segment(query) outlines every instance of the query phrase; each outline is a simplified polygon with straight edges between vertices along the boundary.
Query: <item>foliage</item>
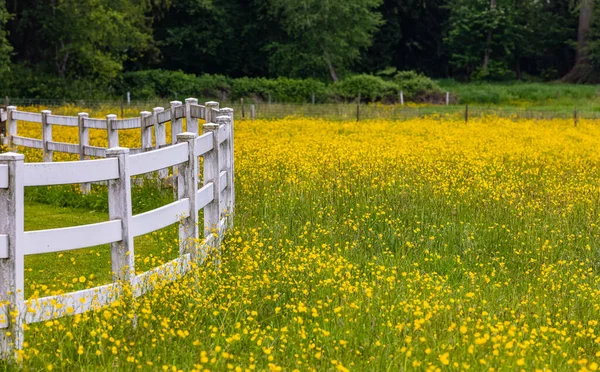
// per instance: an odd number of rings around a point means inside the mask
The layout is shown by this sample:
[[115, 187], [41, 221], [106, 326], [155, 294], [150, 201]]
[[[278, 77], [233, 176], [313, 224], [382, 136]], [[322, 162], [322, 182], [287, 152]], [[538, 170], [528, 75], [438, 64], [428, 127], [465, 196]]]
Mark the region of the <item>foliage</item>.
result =
[[10, 69], [10, 57], [13, 51], [13, 48], [7, 39], [8, 33], [6, 25], [10, 18], [10, 15], [7, 10], [5, 1], [0, 1], [0, 76], [7, 73]]
[[361, 50], [371, 45], [373, 34], [381, 23], [381, 17], [375, 8], [381, 4], [382, 0], [357, 0], [335, 1], [309, 0], [301, 2], [294, 0], [269, 0], [272, 14], [281, 19], [281, 23], [289, 38], [287, 42], [273, 42], [270, 47], [274, 50], [274, 59], [279, 62], [280, 69], [289, 69], [293, 71], [302, 72], [305, 77], [308, 71], [301, 71], [307, 67], [314, 70], [319, 66], [323, 72], [328, 70], [333, 81], [338, 80], [338, 73], [349, 67], [351, 63], [359, 59]]
[[111, 0], [61, 0], [49, 2], [43, 2], [31, 0], [21, 0], [14, 3], [14, 11], [18, 14], [13, 18], [11, 40], [17, 52], [17, 58], [40, 67], [47, 72], [52, 72], [61, 78], [91, 78], [103, 81], [114, 79], [122, 69], [125, 61], [134, 58], [151, 50], [151, 30], [144, 14], [148, 8], [146, 1]]
[[[598, 370], [597, 324], [600, 314], [596, 247], [600, 244], [597, 171], [599, 164], [600, 128], [592, 121], [583, 121], [575, 128], [570, 120], [517, 120], [490, 116], [465, 122], [460, 118], [423, 118], [399, 122], [379, 121], [363, 123], [300, 119], [246, 122], [236, 126], [236, 228], [224, 241], [218, 271], [212, 264], [215, 251], [188, 275], [170, 284], [158, 283], [159, 289], [140, 298], [133, 304], [122, 301], [96, 311], [29, 326], [18, 364], [3, 367], [30, 370], [131, 370], [135, 369], [186, 370], [294, 370], [362, 370], [453, 369]], [[37, 261], [26, 260], [27, 297], [37, 297], [103, 284], [110, 280], [109, 249], [102, 247], [51, 255]], [[54, 131], [55, 140], [66, 142], [76, 134], [76, 128], [61, 128]], [[163, 253], [177, 248], [170, 235], [157, 235]], [[123, 146], [139, 143], [139, 130], [122, 137]], [[103, 276], [97, 280], [89, 261], [104, 264]], [[94, 144], [106, 140], [104, 131], [92, 131]], [[23, 132], [39, 131], [39, 125], [26, 125]], [[54, 220], [43, 217], [30, 226]]]
[[417, 98], [430, 95], [441, 94], [442, 90], [437, 83], [422, 74], [417, 73], [413, 71], [401, 71], [396, 74], [393, 81], [397, 84], [399, 89], [404, 93], [407, 98]]
[[356, 99], [359, 93], [364, 101], [391, 100], [395, 101], [399, 91], [399, 89], [397, 85], [391, 82], [386, 81], [380, 77], [364, 74], [366, 75], [357, 75], [349, 77], [333, 85], [333, 91], [344, 99]]

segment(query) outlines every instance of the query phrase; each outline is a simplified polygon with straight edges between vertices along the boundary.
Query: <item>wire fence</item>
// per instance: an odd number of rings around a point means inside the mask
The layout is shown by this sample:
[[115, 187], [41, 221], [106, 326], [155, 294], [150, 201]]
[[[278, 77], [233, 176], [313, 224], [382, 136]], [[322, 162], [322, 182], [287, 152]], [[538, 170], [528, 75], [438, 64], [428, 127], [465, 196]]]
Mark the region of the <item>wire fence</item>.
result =
[[[234, 102], [222, 103], [222, 107], [229, 107], [234, 109], [236, 119], [255, 120], [261, 119], [272, 120], [293, 117], [322, 118], [328, 120], [369, 120], [374, 119], [397, 120], [405, 120], [426, 117], [437, 117], [441, 118], [454, 117], [467, 121], [471, 118], [489, 115], [519, 119], [572, 119], [576, 121], [580, 119], [600, 119], [600, 111], [582, 108], [551, 107], [530, 109], [517, 107], [511, 107], [455, 105], [429, 105], [425, 106], [403, 105], [399, 104], [389, 105], [378, 103], [336, 103], [326, 104], [318, 103], [314, 104], [308, 103], [299, 104], [289, 103], [271, 103], [263, 102], [245, 103], [241, 100]], [[128, 102], [116, 100], [111, 101], [87, 100], [70, 101], [41, 99], [16, 98], [5, 101], [5, 106], [9, 104], [21, 107], [30, 107], [34, 106], [52, 110], [53, 113], [63, 115], [75, 115], [79, 112], [88, 112], [92, 118], [104, 114], [108, 111], [122, 117], [138, 116], [140, 111], [150, 111], [155, 107], [170, 107], [169, 99], [139, 100]], [[198, 101], [210, 101], [213, 99], [207, 98]]]

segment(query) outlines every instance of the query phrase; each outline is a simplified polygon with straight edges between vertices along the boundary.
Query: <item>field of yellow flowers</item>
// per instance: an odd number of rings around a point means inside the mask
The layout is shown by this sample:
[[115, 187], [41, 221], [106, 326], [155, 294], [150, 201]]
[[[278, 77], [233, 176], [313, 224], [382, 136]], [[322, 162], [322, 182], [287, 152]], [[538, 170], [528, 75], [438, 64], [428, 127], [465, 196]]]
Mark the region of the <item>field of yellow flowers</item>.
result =
[[[600, 129], [595, 122], [582, 121], [574, 128], [572, 120], [536, 121], [486, 117], [465, 123], [457, 118], [432, 117], [405, 121], [333, 122], [295, 118], [276, 121], [236, 121], [236, 226], [224, 243], [221, 266], [201, 265], [193, 273], [142, 298], [134, 304], [119, 303], [96, 312], [30, 326], [20, 358], [26, 370], [258, 370], [389, 370], [520, 370], [533, 371], [598, 370], [600, 362], [600, 150]], [[29, 191], [31, 199], [73, 200], [67, 205], [88, 207], [104, 193], [100, 186], [91, 196], [80, 196], [72, 189]], [[55, 139], [76, 142], [76, 132], [54, 130]], [[136, 130], [121, 137], [122, 144], [137, 147], [139, 140]], [[26, 274], [42, 281], [43, 262], [32, 262], [38, 266]], [[86, 265], [78, 265], [74, 277], [90, 275]], [[19, 131], [36, 136], [37, 125]], [[106, 140], [99, 131], [94, 140], [99, 145]], [[39, 159], [39, 154], [27, 151], [29, 160]], [[138, 327], [131, 326], [136, 313]]]

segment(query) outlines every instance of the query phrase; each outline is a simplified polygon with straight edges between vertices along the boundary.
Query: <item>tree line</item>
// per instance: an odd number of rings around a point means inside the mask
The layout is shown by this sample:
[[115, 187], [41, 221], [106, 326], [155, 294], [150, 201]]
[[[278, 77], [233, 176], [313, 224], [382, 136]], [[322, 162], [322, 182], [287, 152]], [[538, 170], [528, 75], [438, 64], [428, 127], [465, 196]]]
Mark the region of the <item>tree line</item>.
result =
[[61, 79], [106, 83], [120, 78], [124, 72], [152, 69], [178, 70], [195, 74], [217, 74], [229, 76], [311, 78], [324, 81], [335, 81], [354, 74], [414, 70], [435, 78], [451, 77], [460, 80], [508, 80], [512, 79], [557, 80], [594, 83], [600, 81], [600, 22], [595, 22], [596, 0], [219, 0], [0, 0], [0, 72], [6, 76], [50, 76]]

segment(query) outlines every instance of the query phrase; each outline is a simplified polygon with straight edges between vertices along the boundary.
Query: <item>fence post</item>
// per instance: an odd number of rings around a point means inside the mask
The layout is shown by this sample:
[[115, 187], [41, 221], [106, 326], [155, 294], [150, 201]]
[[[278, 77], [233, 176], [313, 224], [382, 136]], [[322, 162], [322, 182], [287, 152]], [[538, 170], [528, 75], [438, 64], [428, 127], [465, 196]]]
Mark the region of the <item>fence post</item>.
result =
[[219, 103], [214, 101], [210, 101], [205, 103], [206, 111], [206, 122], [209, 123], [215, 123], [216, 121], [216, 117], [219, 115], [213, 113], [213, 109], [218, 110], [219, 110]]
[[221, 262], [219, 257], [221, 232], [219, 228], [220, 218], [220, 171], [221, 167], [220, 160], [221, 158], [218, 140], [218, 132], [219, 124], [208, 123], [203, 125], [203, 133], [212, 133], [213, 149], [204, 155], [204, 184], [213, 183], [213, 199], [204, 209], [204, 237], [207, 238], [212, 234], [214, 234], [210, 247], [216, 255], [215, 262], [217, 265]]
[[195, 98], [187, 98], [186, 100], [185, 98], [186, 112], [186, 132], [189, 132], [198, 134], [198, 122], [197, 118], [192, 118], [191, 111], [191, 104], [198, 104], [198, 100]]
[[316, 101], [316, 99], [314, 91], [312, 93], [312, 104], [314, 105]]
[[118, 147], [106, 150], [106, 158], [118, 158], [119, 174], [119, 179], [108, 180], [109, 220], [121, 220], [122, 224], [122, 241], [111, 243], [111, 257], [113, 277], [113, 282], [122, 281], [124, 286], [130, 286], [132, 291], [133, 289], [135, 274], [134, 249], [133, 236], [131, 231], [132, 219], [131, 181], [129, 167], [129, 149]]
[[256, 116], [255, 106], [253, 103], [250, 107], [251, 111], [251, 120], [254, 121]]
[[145, 152], [152, 147], [152, 129], [149, 123], [151, 119], [152, 114], [147, 111], [140, 112], [141, 134], [141, 152]]
[[404, 96], [403, 91], [400, 91], [400, 101], [401, 105], [404, 105]]
[[183, 133], [183, 122], [182, 118], [176, 119], [176, 108], [182, 106], [182, 101], [170, 101], [171, 119], [171, 134], [172, 140], [171, 138], [172, 145], [178, 142], [177, 134]]
[[119, 139], [118, 130], [114, 128], [114, 122], [117, 118], [118, 117], [114, 114], [110, 114], [106, 116], [107, 126], [108, 144], [108, 148], [114, 148], [119, 147]]
[[0, 315], [0, 352], [4, 358], [11, 357], [11, 351], [21, 349], [23, 341], [24, 289], [24, 257], [21, 246], [24, 232], [24, 185], [23, 181], [24, 167], [24, 155], [13, 153], [0, 154], [0, 164], [8, 165], [8, 188], [0, 188], [0, 243], [4, 238], [4, 242], [7, 246], [6, 255], [0, 259], [0, 300], [3, 304], [8, 303], [8, 305], [2, 305], [2, 315]]
[[[155, 132], [155, 143], [156, 141], [155, 149], [159, 149], [167, 145], [166, 136], [166, 132], [165, 123], [160, 123], [158, 119], [158, 114], [164, 112], [164, 107], [155, 107], [153, 110], [153, 121]], [[166, 179], [168, 176], [168, 169], [162, 169], [158, 171], [158, 177], [161, 179]]]
[[446, 105], [449, 105], [450, 101], [450, 95], [448, 91], [446, 93]]
[[578, 116], [577, 109], [575, 106], [574, 111], [574, 126], [577, 126], [578, 122]]
[[17, 122], [13, 117], [14, 111], [16, 111], [18, 107], [14, 106], [7, 106], [7, 115], [6, 130], [6, 134], [8, 141], [8, 146], [10, 149], [14, 149], [13, 141], [12, 137], [17, 135]]
[[243, 98], [240, 99], [241, 105], [241, 109], [242, 119], [245, 119], [245, 115], [244, 100]]
[[42, 140], [43, 162], [53, 162], [53, 151], [48, 150], [48, 142], [52, 140], [52, 126], [47, 123], [47, 116], [52, 114], [50, 110], [44, 110], [40, 113], [42, 114], [41, 120], [42, 124]]
[[468, 103], [467, 105], [466, 103], [465, 110], [465, 123], [468, 123], [469, 115]]
[[[86, 160], [90, 158], [85, 155], [85, 147], [89, 145], [89, 128], [85, 128], [85, 119], [88, 118], [88, 113], [78, 113], [78, 118], [79, 140], [79, 150], [80, 160]], [[80, 189], [82, 194], [88, 194], [91, 190], [91, 184], [87, 183], [80, 184]]]
[[206, 256], [205, 252], [198, 252], [196, 245], [196, 240], [199, 236], [198, 219], [198, 211], [196, 206], [198, 179], [198, 167], [199, 163], [195, 148], [195, 141], [197, 134], [190, 132], [186, 132], [177, 134], [176, 139], [178, 143], [187, 143], [188, 147], [188, 161], [179, 165], [178, 171], [177, 190], [177, 196], [178, 200], [189, 198], [189, 209], [187, 217], [183, 219], [179, 227], [179, 246], [180, 256], [190, 252], [192, 260], [202, 262]]
[[224, 146], [221, 150], [225, 155], [223, 156], [224, 162], [224, 167], [227, 172], [227, 189], [225, 195], [225, 207], [227, 211], [227, 219], [228, 227], [233, 227], [233, 220], [235, 205], [235, 192], [234, 177], [235, 173], [234, 168], [234, 122], [233, 109], [229, 108], [225, 108], [220, 110], [221, 117], [217, 118], [217, 122], [221, 125], [221, 122], [229, 127], [229, 138], [224, 142]]

